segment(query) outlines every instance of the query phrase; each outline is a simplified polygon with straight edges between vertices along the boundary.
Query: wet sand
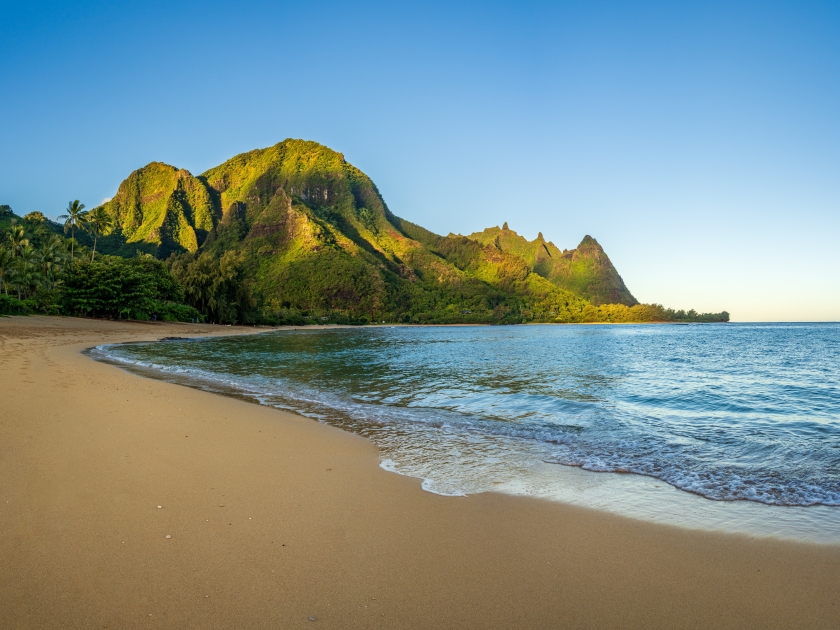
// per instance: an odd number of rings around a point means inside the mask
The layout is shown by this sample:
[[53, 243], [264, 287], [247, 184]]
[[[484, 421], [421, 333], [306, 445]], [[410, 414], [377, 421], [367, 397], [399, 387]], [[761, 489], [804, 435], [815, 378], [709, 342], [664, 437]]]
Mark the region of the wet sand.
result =
[[455, 499], [422, 492], [419, 481], [382, 471], [375, 446], [360, 437], [288, 413], [168, 383], [142, 378], [83, 356], [81, 350], [100, 343], [198, 335], [247, 333], [255, 330], [183, 324], [122, 323], [68, 318], [0, 317], [0, 628], [781, 628], [840, 628], [840, 546], [817, 545], [688, 530], [641, 522], [575, 506], [491, 493]]

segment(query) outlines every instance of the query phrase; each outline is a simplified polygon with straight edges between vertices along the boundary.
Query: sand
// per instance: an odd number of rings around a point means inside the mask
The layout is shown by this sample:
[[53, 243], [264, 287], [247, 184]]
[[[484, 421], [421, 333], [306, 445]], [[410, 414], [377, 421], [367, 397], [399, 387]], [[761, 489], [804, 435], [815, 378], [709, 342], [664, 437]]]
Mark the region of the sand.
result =
[[81, 355], [80, 351], [98, 343], [254, 331], [199, 325], [121, 323], [67, 318], [0, 317], [0, 628], [816, 628], [840, 628], [840, 547], [694, 531], [646, 523], [573, 506], [488, 493], [464, 498], [442, 497], [421, 491], [419, 481], [380, 470], [376, 448], [364, 439], [298, 416], [237, 400], [136, 376]]

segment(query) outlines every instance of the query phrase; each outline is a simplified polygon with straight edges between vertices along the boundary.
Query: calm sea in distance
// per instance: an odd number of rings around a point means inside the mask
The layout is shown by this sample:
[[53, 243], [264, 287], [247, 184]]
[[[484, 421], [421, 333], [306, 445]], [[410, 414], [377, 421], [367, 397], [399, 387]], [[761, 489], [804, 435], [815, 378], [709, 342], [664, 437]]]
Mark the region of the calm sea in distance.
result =
[[716, 324], [706, 325], [562, 325], [447, 327], [382, 327], [282, 330], [249, 336], [100, 346], [91, 355], [145, 374], [286, 409], [368, 437], [379, 447], [383, 468], [422, 479], [425, 490], [450, 496], [495, 491], [561, 500], [661, 522], [840, 543], [840, 324]]

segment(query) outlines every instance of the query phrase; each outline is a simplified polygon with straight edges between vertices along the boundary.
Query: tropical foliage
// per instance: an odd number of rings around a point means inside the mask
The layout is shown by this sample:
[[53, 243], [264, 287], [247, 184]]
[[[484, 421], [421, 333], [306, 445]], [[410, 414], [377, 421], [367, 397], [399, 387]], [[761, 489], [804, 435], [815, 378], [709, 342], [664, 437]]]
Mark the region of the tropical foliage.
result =
[[218, 258], [206, 252], [196, 256], [188, 253], [172, 257], [168, 263], [173, 277], [183, 289], [186, 302], [196, 308], [212, 323], [252, 323], [256, 320], [254, 309], [256, 302], [251, 293], [251, 284], [245, 275], [242, 263], [242, 256], [230, 250]]
[[61, 311], [74, 315], [129, 319], [179, 321], [200, 321], [203, 317], [193, 308], [183, 304], [183, 289], [172, 277], [162, 262], [146, 256], [130, 259], [112, 257], [102, 258], [98, 261], [81, 261], [69, 267], [65, 276], [61, 296]]
[[64, 219], [64, 232], [71, 231], [71, 259], [75, 259], [75, 231], [77, 227], [83, 227], [85, 219], [84, 204], [81, 204], [79, 200], [75, 200], [69, 203], [65, 214], [59, 216], [58, 219]]
[[95, 257], [97, 240], [101, 236], [110, 233], [114, 226], [114, 218], [101, 206], [87, 213], [84, 218], [83, 227], [94, 239], [91, 255], [91, 262]]
[[[102, 255], [94, 262], [92, 249], [88, 260], [86, 247], [75, 247], [75, 238], [66, 239], [58, 234], [63, 228], [50, 222], [40, 213], [32, 213], [21, 219], [9, 211], [10, 221], [0, 240], [0, 314], [46, 313], [133, 319], [157, 319], [173, 321], [200, 321], [204, 318], [196, 309], [183, 303], [183, 289], [173, 278], [164, 262], [145, 255], [131, 259]], [[95, 227], [90, 227], [97, 218], [95, 214], [91, 219], [71, 203], [76, 218], [71, 227], [87, 228], [95, 234], [107, 229], [108, 217]], [[73, 253], [83, 255], [73, 259]]]

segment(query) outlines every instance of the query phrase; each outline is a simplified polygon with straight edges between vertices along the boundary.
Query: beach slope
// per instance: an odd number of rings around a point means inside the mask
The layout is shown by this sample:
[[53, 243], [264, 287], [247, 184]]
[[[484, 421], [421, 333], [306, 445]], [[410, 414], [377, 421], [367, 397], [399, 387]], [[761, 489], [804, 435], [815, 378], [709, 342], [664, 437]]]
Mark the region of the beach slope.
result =
[[644, 523], [578, 507], [493, 494], [450, 499], [421, 491], [419, 481], [380, 470], [376, 448], [363, 438], [288, 413], [168, 383], [142, 378], [83, 356], [81, 350], [100, 343], [255, 331], [202, 325], [124, 323], [64, 318], [0, 317], [0, 628], [23, 628], [713, 628], [840, 628], [840, 548], [694, 531]]

